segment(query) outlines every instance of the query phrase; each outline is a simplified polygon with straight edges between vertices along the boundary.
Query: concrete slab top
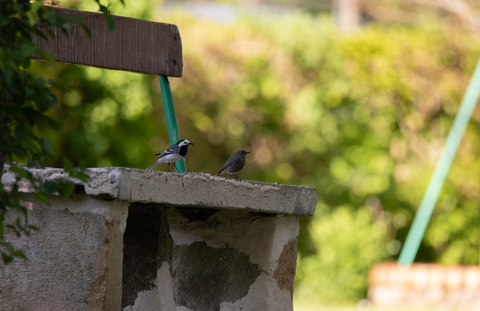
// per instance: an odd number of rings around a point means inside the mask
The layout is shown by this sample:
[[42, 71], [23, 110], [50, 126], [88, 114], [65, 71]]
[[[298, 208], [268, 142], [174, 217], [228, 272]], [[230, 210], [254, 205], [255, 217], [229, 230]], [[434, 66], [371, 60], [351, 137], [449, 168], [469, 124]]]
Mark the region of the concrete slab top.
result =
[[[119, 199], [131, 202], [146, 203], [154, 203], [188, 207], [218, 209], [239, 209], [257, 212], [302, 215], [313, 215], [315, 211], [317, 198], [316, 189], [309, 187], [268, 183], [211, 176], [203, 173], [174, 173], [118, 167], [108, 167], [106, 168], [92, 168], [88, 169], [91, 178], [89, 182], [83, 185], [87, 195], [103, 199]], [[53, 180], [61, 177], [65, 177], [63, 169], [53, 168], [29, 169], [33, 174], [45, 180]], [[7, 190], [15, 182], [15, 174], [8, 172], [8, 165], [6, 165], [2, 181]], [[33, 192], [33, 187], [26, 182], [20, 184], [20, 192]]]

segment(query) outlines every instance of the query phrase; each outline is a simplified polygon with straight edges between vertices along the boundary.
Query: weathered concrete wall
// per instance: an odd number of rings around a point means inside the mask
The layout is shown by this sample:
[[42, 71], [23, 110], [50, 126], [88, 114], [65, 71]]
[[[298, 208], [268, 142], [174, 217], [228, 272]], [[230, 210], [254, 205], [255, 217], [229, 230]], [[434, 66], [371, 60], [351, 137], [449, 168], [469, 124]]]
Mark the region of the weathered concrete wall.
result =
[[[298, 215], [313, 215], [317, 196], [313, 188], [216, 178], [202, 174], [186, 174], [155, 172], [121, 168], [90, 169], [91, 182], [78, 188], [86, 190], [66, 200], [53, 197], [51, 206], [28, 201], [30, 222], [41, 230], [28, 238], [10, 237], [26, 254], [30, 260], [26, 262], [18, 260], [0, 271], [0, 310], [167, 310], [171, 311], [210, 310], [292, 310], [292, 297], [296, 263], [297, 239], [299, 231]], [[48, 180], [64, 176], [60, 169], [31, 170], [36, 175]], [[13, 174], [5, 174], [1, 181], [7, 188], [12, 185]], [[32, 188], [26, 183], [22, 183], [21, 191], [31, 192]]]
[[148, 309], [154, 299], [163, 305], [162, 310], [194, 310], [292, 310], [293, 283], [295, 272], [298, 229], [298, 217], [291, 215], [276, 215], [241, 211], [219, 210], [209, 210], [149, 204], [131, 204], [124, 241], [123, 299], [122, 304], [123, 310], [157, 310], [158, 307]]
[[293, 281], [295, 273], [298, 227], [298, 217], [290, 215], [274, 215], [224, 210], [220, 210], [205, 219], [198, 217], [188, 209], [173, 209], [168, 210], [170, 230], [174, 243], [173, 269], [174, 287], [177, 307], [181, 307], [185, 310], [292, 310]]
[[86, 195], [77, 195], [66, 201], [56, 197], [51, 199], [51, 206], [36, 202], [25, 202], [29, 209], [29, 222], [40, 229], [29, 237], [18, 238], [11, 233], [8, 237], [17, 247], [25, 251], [29, 261], [16, 260], [0, 270], [0, 310], [89, 310], [119, 310], [121, 299], [122, 243], [128, 211], [128, 203], [119, 200], [105, 201], [93, 199]]

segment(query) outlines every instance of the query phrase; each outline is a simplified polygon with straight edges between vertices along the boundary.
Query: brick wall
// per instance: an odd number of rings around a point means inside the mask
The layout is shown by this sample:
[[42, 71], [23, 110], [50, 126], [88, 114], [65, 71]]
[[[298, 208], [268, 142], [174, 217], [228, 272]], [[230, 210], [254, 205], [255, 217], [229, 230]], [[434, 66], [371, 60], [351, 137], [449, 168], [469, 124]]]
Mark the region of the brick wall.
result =
[[372, 267], [369, 273], [369, 284], [368, 297], [374, 304], [381, 305], [414, 305], [459, 307], [471, 310], [480, 310], [480, 267], [475, 265], [462, 265], [446, 266], [438, 264], [432, 264], [416, 263], [410, 266], [401, 266], [394, 262], [384, 262], [376, 265]]

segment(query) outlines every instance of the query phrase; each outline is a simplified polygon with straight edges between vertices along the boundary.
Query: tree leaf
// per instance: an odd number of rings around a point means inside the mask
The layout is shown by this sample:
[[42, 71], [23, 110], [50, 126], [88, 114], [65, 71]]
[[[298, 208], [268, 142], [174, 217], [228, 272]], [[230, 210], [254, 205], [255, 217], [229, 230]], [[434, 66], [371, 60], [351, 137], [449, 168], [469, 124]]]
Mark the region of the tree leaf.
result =
[[43, 147], [46, 152], [50, 153], [52, 151], [52, 147], [49, 139], [45, 137], [43, 139]]
[[7, 254], [2, 252], [2, 259], [4, 263], [4, 264], [8, 264], [13, 261], [13, 257], [8, 255]]
[[36, 199], [43, 202], [44, 203], [50, 206], [50, 202], [46, 194], [42, 192], [36, 192], [34, 195], [35, 199]]
[[115, 21], [112, 16], [110, 12], [107, 7], [99, 3], [99, 9], [104, 15], [106, 19], [110, 31], [112, 31], [114, 29], [115, 25]]
[[0, 240], [4, 238], [4, 226], [5, 214], [1, 214], [0, 217]]
[[30, 11], [34, 13], [38, 13], [37, 12], [41, 7], [43, 7], [44, 3], [43, 1], [35, 1], [34, 3], [30, 5]]
[[60, 191], [60, 188], [57, 182], [51, 181], [46, 181], [44, 184], [44, 188], [45, 192], [49, 195], [51, 195], [55, 193]]
[[71, 171], [73, 167], [73, 163], [66, 157], [64, 155], [63, 160], [63, 164], [65, 172], [67, 173]]
[[29, 172], [26, 170], [15, 165], [11, 165], [9, 169], [9, 171], [13, 172], [20, 176], [20, 177], [25, 178], [31, 180], [33, 179], [33, 175]]
[[44, 59], [48, 61], [53, 64], [55, 63], [55, 60], [51, 54], [43, 50], [38, 49], [34, 52], [37, 54], [38, 54]]
[[70, 196], [71, 196], [75, 187], [75, 183], [68, 181], [65, 180], [65, 181], [59, 184], [60, 187], [62, 191], [61, 192], [63, 197], [66, 198]]
[[11, 255], [17, 257], [27, 260], [27, 258], [23, 251], [19, 250], [12, 252]]
[[87, 35], [90, 39], [92, 38], [92, 34], [91, 31], [88, 26], [84, 25], [85, 24], [80, 24], [86, 33]]

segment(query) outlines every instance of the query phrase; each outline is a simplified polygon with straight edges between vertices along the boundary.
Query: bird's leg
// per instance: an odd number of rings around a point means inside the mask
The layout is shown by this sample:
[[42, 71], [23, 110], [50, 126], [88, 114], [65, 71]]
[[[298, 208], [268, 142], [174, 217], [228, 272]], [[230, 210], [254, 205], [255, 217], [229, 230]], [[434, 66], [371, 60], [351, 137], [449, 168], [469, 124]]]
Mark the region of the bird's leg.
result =
[[175, 164], [177, 162], [174, 162], [174, 166], [177, 171], [180, 172], [178, 168], [177, 168]]
[[238, 180], [242, 180], [236, 176], [236, 175], [232, 173], [232, 175]]
[[171, 170], [170, 162], [167, 162], [167, 164], [171, 172], [173, 172], [172, 168]]

